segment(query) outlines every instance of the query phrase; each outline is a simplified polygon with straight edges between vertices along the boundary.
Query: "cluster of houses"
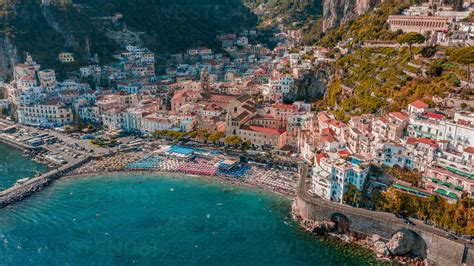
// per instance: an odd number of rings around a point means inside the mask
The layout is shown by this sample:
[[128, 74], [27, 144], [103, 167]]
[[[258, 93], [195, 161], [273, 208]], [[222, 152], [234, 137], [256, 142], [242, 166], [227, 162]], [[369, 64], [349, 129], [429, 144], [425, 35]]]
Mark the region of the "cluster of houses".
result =
[[462, 1], [461, 11], [456, 11], [451, 3], [447, 4], [439, 0], [431, 0], [428, 2], [411, 6], [400, 15], [391, 15], [388, 19], [391, 31], [416, 32], [430, 36], [429, 42], [433, 44], [438, 44], [446, 46], [462, 46], [467, 45], [469, 46], [474, 44], [474, 23], [468, 20], [470, 13], [474, 12], [474, 4], [472, 0], [466, 0]]
[[311, 123], [309, 127], [300, 129], [298, 140], [298, 145], [301, 156], [309, 162], [314, 162], [312, 173], [312, 192], [317, 195], [326, 199], [341, 202], [350, 185], [354, 185], [357, 189], [361, 189], [369, 172], [368, 163], [389, 167], [396, 167], [419, 171], [423, 173], [424, 188], [414, 188], [407, 184], [403, 185], [398, 184], [397, 188], [410, 192], [416, 191], [420, 195], [438, 194], [454, 201], [461, 197], [464, 191], [470, 196], [474, 196], [474, 113], [458, 111], [451, 115], [447, 115], [430, 108], [426, 103], [418, 100], [409, 105], [406, 112], [392, 112], [379, 117], [372, 115], [353, 116], [347, 124], [339, 121], [325, 112], [320, 112], [315, 116], [316, 122]]
[[316, 65], [329, 60], [327, 49], [315, 47], [293, 47], [294, 39], [292, 34], [278, 33], [279, 43], [272, 51], [258, 44], [250, 44], [249, 39], [256, 33], [250, 31], [240, 34], [224, 34], [217, 37], [226, 53], [215, 53], [209, 48], [191, 48], [184, 54], [171, 55], [167, 62], [163, 76], [157, 75], [155, 55], [146, 48], [130, 45], [115, 54], [116, 62], [105, 66], [93, 65], [82, 67], [71, 77], [63, 81], [57, 81], [55, 70], [43, 69], [28, 54], [24, 63], [14, 65], [13, 81], [1, 85], [6, 89], [19, 123], [31, 126], [49, 128], [64, 127], [81, 120], [114, 132], [118, 131], [145, 136], [160, 130], [187, 132], [205, 128], [209, 133], [224, 132], [226, 136], [236, 136], [251, 143], [251, 149], [262, 151], [268, 150], [288, 155], [295, 153], [312, 165], [312, 193], [326, 199], [340, 202], [351, 186], [362, 190], [369, 171], [368, 163], [373, 163], [392, 167], [397, 166], [424, 172], [425, 192], [436, 193], [452, 199], [460, 198], [462, 191], [474, 196], [474, 113], [441, 114], [419, 100], [409, 105], [407, 112], [391, 112], [379, 117], [369, 114], [352, 117], [348, 123], [343, 123], [327, 112], [311, 112], [311, 104], [295, 101], [296, 82]]

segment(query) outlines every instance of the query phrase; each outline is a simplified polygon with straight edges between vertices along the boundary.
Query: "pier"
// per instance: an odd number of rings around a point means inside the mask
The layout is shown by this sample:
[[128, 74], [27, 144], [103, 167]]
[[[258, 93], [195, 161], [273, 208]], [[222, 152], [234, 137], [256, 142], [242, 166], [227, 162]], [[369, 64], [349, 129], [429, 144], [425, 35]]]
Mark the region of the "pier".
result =
[[42, 190], [56, 180], [91, 160], [91, 156], [84, 153], [84, 157], [80, 159], [78, 158], [74, 158], [59, 150], [55, 147], [51, 145], [45, 145], [37, 147], [34, 147], [18, 141], [6, 134], [0, 134], [0, 143], [2, 143], [18, 149], [31, 151], [34, 150], [46, 150], [50, 152], [57, 152], [64, 156], [67, 160], [66, 164], [51, 170], [39, 176], [30, 179], [22, 183], [2, 191], [0, 191], [0, 209], [12, 204], [16, 203], [33, 194], [34, 193]]
[[31, 179], [21, 184], [2, 191], [0, 193], [0, 208], [3, 208], [11, 204], [14, 204], [35, 193], [42, 190], [53, 182], [53, 181], [58, 179], [73, 170], [88, 162], [92, 157], [87, 157], [77, 161], [71, 162], [57, 169], [54, 169], [48, 172], [37, 177]]

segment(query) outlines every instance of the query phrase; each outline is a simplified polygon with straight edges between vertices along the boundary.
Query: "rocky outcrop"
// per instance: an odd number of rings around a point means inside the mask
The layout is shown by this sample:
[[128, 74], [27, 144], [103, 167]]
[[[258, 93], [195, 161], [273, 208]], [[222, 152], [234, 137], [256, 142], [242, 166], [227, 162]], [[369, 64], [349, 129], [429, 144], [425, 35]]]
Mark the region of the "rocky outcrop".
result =
[[376, 253], [383, 256], [387, 256], [391, 254], [390, 253], [388, 249], [387, 244], [385, 242], [378, 240], [380, 241], [376, 241], [378, 242], [373, 243], [373, 248]]
[[17, 50], [16, 46], [12, 43], [8, 37], [0, 37], [0, 77], [7, 79], [12, 75], [13, 71], [13, 64], [14, 64], [17, 57]]
[[380, 4], [383, 0], [323, 0], [323, 31], [330, 29], [355, 18], [365, 13]]
[[426, 253], [426, 244], [420, 236], [414, 232], [405, 228], [403, 228], [394, 234], [388, 243], [387, 247], [391, 255], [397, 256], [401, 256], [410, 255], [417, 257], [425, 257]]
[[321, 235], [327, 234], [335, 231], [336, 229], [336, 225], [334, 222], [328, 221], [316, 221], [305, 219], [300, 221], [301, 226], [307, 230], [313, 233], [315, 233]]
[[303, 78], [297, 80], [295, 84], [297, 91], [296, 100], [312, 100], [319, 99], [323, 97], [326, 91], [327, 87], [330, 82], [332, 71], [332, 65], [322, 64], [314, 68], [307, 74], [303, 76]]
[[375, 234], [368, 240], [369, 244], [378, 255], [385, 256], [396, 256], [394, 257], [403, 256], [421, 258], [423, 259], [426, 258], [426, 244], [422, 238], [416, 233], [406, 228], [402, 228], [393, 234], [391, 238], [388, 242], [383, 241], [379, 235]]

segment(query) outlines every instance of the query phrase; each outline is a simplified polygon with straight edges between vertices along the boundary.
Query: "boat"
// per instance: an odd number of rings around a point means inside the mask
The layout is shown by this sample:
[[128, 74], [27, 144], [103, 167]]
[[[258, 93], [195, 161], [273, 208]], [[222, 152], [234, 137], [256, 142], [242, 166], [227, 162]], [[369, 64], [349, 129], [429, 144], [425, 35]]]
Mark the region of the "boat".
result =
[[15, 184], [14, 186], [18, 186], [23, 184], [27, 182], [29, 179], [30, 178], [21, 178], [23, 179], [18, 179]]

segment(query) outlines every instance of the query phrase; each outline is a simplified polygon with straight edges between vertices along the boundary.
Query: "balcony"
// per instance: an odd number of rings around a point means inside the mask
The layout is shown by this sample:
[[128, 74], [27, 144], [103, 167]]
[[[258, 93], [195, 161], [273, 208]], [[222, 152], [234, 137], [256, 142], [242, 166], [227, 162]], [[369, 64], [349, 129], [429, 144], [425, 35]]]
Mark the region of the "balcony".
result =
[[456, 172], [461, 172], [465, 174], [460, 174], [466, 176], [466, 174], [471, 176], [467, 177], [473, 178], [474, 174], [472, 173], [472, 169], [473, 170], [471, 165], [466, 165], [462, 163], [454, 161], [449, 160], [441, 157], [442, 158], [438, 158], [438, 164], [442, 167], [451, 171]]

